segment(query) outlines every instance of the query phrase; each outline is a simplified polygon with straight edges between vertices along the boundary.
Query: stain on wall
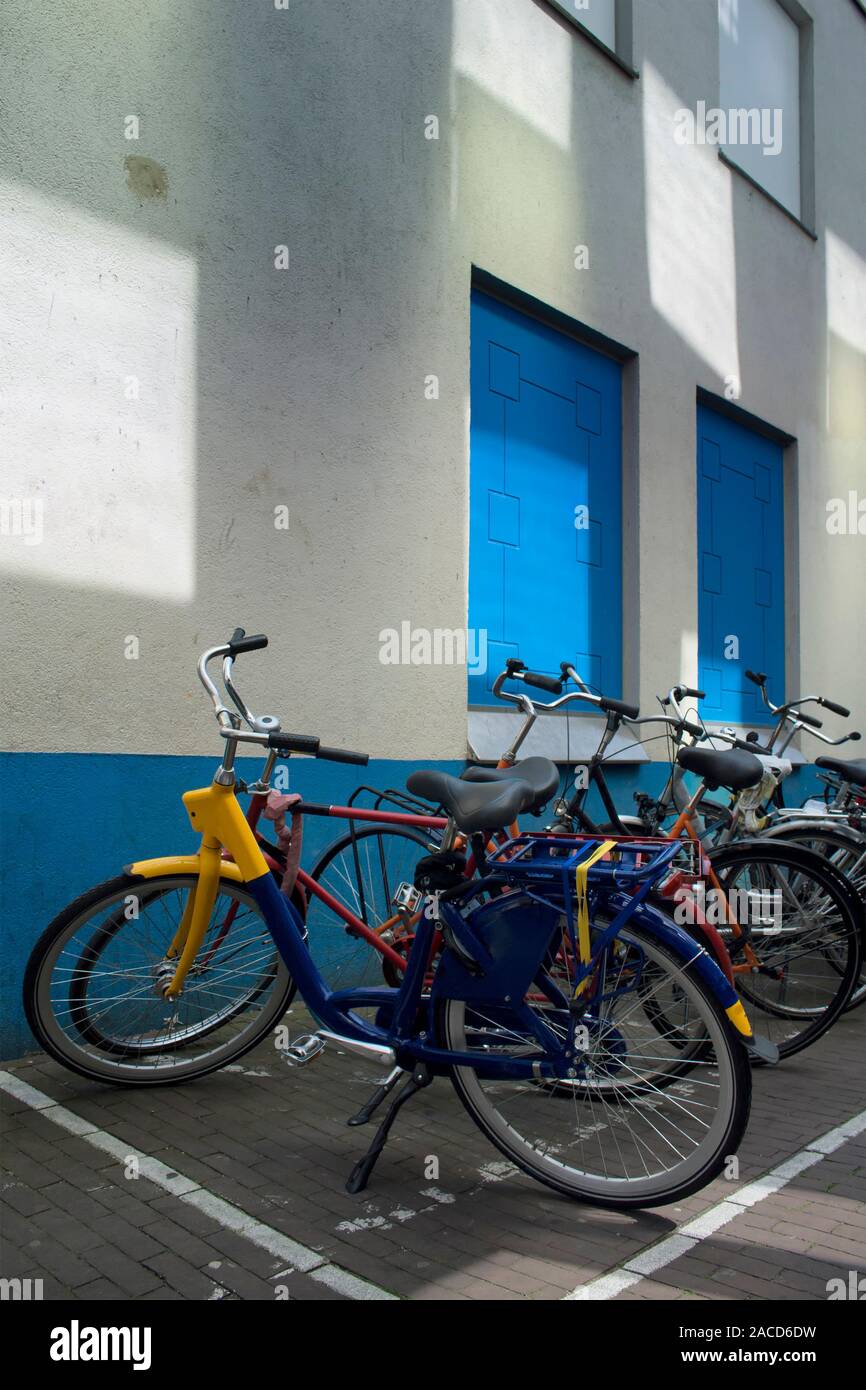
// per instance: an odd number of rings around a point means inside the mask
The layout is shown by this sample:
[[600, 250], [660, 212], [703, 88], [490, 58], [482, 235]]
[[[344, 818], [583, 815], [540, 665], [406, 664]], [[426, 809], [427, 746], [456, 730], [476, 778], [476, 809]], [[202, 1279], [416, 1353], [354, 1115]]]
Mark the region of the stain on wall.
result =
[[127, 176], [127, 185], [132, 193], [140, 199], [166, 198], [168, 188], [168, 175], [164, 167], [149, 157], [137, 155], [129, 155], [123, 160]]

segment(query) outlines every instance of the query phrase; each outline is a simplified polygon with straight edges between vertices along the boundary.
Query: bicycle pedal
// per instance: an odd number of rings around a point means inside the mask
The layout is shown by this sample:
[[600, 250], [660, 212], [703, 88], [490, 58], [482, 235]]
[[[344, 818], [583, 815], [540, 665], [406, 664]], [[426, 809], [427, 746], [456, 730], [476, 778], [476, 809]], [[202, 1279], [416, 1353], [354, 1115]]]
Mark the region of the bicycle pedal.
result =
[[299, 1037], [285, 1048], [279, 1050], [279, 1054], [289, 1067], [296, 1068], [306, 1066], [320, 1056], [326, 1048], [326, 1040], [315, 1034], [308, 1034]]

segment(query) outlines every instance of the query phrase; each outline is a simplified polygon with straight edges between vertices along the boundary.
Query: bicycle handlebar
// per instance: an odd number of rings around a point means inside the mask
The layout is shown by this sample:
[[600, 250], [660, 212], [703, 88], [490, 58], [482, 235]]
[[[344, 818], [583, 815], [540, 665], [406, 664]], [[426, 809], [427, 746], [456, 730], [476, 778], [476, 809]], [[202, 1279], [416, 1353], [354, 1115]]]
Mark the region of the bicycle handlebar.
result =
[[228, 645], [232, 658], [243, 652], [247, 652], [262, 649], [268, 647], [268, 637], [262, 634], [246, 637], [244, 629], [237, 627], [229, 640]]
[[511, 658], [506, 661], [506, 673], [511, 678], [519, 678], [527, 685], [558, 695], [562, 693], [562, 679], [528, 670], [523, 662], [516, 658]]
[[851, 714], [851, 710], [841, 705], [820, 696], [819, 702], [823, 707], [838, 715], [843, 718], [849, 718]]
[[350, 750], [336, 748], [320, 745], [316, 755], [319, 759], [361, 766], [366, 766], [369, 761], [369, 755], [360, 753]]
[[[222, 736], [236, 745], [239, 741], [265, 745], [271, 752], [300, 753], [327, 760], [366, 766], [370, 755], [347, 750], [322, 746], [317, 736], [281, 732], [280, 722], [275, 716], [265, 715], [257, 717], [250, 711], [232, 681], [233, 661], [238, 654], [267, 648], [269, 639], [263, 634], [246, 636], [244, 629], [236, 628], [227, 643], [206, 650], [199, 659], [197, 669], [200, 680], [211, 699]], [[234, 712], [226, 706], [207, 669], [211, 661], [223, 657], [223, 683], [239, 713]], [[250, 734], [241, 730], [241, 720], [249, 726]]]

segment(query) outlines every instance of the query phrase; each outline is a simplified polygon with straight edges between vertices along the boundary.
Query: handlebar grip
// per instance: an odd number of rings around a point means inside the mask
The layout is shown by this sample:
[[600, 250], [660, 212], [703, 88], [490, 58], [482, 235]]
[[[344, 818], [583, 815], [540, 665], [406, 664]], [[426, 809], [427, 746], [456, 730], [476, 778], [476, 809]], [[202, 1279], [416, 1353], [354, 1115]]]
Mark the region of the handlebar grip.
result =
[[344, 749], [328, 747], [320, 745], [317, 754], [319, 758], [337, 762], [366, 766], [369, 761], [369, 755]]
[[835, 702], [826, 699], [822, 697], [819, 702], [823, 707], [844, 718], [850, 718], [851, 710]]
[[849, 741], [860, 741], [862, 737], [860, 731], [853, 731], [847, 736]]
[[766, 673], [757, 672], [757, 673], [750, 670], [745, 670], [745, 677], [758, 686], [762, 686], [766, 683], [767, 677]]
[[635, 719], [640, 715], [639, 707], [622, 701], [605, 697], [602, 697], [599, 702], [600, 708], [606, 712], [619, 714], [628, 719]]
[[700, 740], [704, 737], [705, 731], [702, 727], [684, 720], [681, 726], [683, 731]]
[[320, 743], [318, 737], [298, 734], [275, 732], [268, 735], [268, 747], [284, 752], [297, 752], [317, 756], [319, 751]]
[[235, 657], [241, 653], [262, 649], [268, 647], [268, 637], [262, 634], [247, 637], [243, 628], [237, 628], [228, 642], [231, 657]]
[[687, 687], [683, 689], [684, 696], [687, 698], [692, 698], [701, 700], [706, 698], [705, 692], [702, 690]]
[[522, 679], [524, 683], [552, 694], [557, 695], [562, 694], [562, 683], [561, 679], [527, 670], [522, 673]]
[[822, 721], [800, 710], [792, 712], [797, 720], [809, 726], [819, 729], [823, 727]]

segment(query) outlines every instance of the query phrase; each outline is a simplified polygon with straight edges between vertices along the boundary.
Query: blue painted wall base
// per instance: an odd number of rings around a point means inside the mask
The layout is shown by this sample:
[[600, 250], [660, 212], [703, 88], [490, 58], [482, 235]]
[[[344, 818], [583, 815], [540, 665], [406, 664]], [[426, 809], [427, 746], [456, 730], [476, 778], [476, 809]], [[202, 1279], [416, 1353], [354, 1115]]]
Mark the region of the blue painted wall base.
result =
[[[197, 841], [180, 800], [182, 792], [210, 783], [216, 765], [215, 758], [96, 754], [23, 754], [0, 753], [0, 784], [3, 788], [4, 828], [0, 899], [0, 1058], [13, 1058], [35, 1048], [22, 1012], [21, 989], [24, 969], [34, 942], [54, 916], [79, 893], [121, 872], [124, 866], [136, 859], [195, 851]], [[403, 788], [410, 772], [424, 766], [459, 774], [463, 762], [372, 761], [362, 778], [354, 767], [300, 759], [291, 764], [291, 788], [315, 803], [344, 804], [360, 781], [381, 788]], [[608, 777], [619, 807], [632, 810], [631, 795], [638, 788], [658, 794], [668, 772], [664, 764], [611, 767]], [[346, 822], [323, 816], [305, 820], [303, 861], [306, 867], [347, 828]], [[787, 799], [792, 805], [819, 788], [810, 768], [794, 775], [786, 785]], [[239, 775], [255, 776], [260, 760], [238, 761]], [[593, 795], [589, 814], [603, 816], [603, 810]], [[540, 828], [543, 822], [527, 818], [527, 828]]]

